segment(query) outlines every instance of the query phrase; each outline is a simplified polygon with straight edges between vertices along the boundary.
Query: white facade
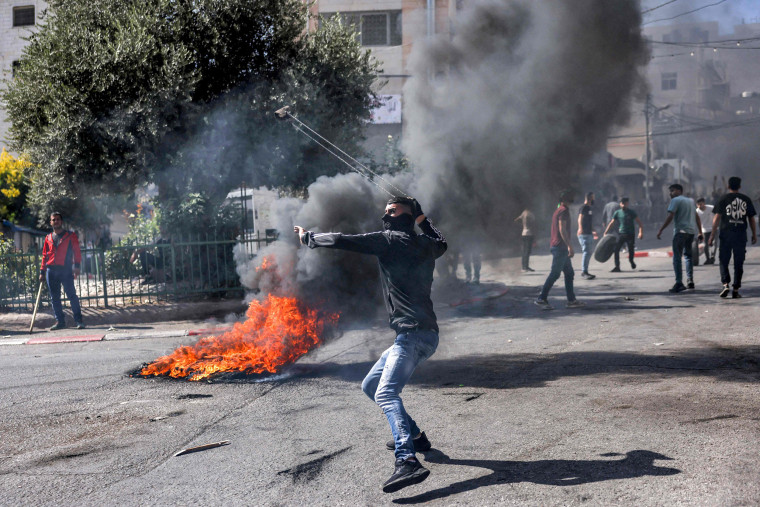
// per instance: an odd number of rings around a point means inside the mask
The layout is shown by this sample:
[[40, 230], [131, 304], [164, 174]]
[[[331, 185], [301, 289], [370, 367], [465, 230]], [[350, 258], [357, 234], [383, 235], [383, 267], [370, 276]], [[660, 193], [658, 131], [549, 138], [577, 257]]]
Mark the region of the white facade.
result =
[[[0, 0], [0, 80], [12, 79], [14, 62], [18, 61], [27, 42], [24, 40], [38, 24], [40, 15], [47, 6], [46, 2], [39, 0]], [[0, 147], [7, 147], [6, 133], [9, 127], [1, 103], [0, 105]], [[25, 24], [29, 20], [30, 8], [34, 8], [34, 24]], [[22, 22], [21, 26], [14, 26], [14, 18], [17, 23]]]

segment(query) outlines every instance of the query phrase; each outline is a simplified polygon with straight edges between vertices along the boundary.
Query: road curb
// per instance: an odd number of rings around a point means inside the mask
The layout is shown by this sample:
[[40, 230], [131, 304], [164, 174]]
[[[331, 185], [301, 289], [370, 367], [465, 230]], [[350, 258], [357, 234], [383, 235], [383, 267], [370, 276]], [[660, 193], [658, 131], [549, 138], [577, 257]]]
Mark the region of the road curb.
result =
[[187, 336], [188, 332], [187, 330], [171, 330], [167, 331], [150, 331], [142, 333], [128, 333], [124, 332], [120, 333], [106, 333], [104, 337], [105, 341], [127, 340], [145, 338], [159, 338], [180, 337]]
[[226, 327], [214, 328], [202, 329], [188, 330], [186, 334], [189, 336], [202, 336], [216, 334], [222, 334], [226, 332], [230, 331], [234, 328], [231, 325]]
[[634, 253], [634, 257], [638, 258], [645, 257], [661, 257], [659, 258], [668, 257], [673, 257], [673, 251], [662, 252], [664, 251], [638, 251]]
[[70, 342], [87, 342], [102, 341], [105, 335], [103, 333], [98, 335], [88, 335], [66, 336], [58, 336], [46, 337], [32, 338], [25, 342], [29, 345], [44, 344], [68, 343]]

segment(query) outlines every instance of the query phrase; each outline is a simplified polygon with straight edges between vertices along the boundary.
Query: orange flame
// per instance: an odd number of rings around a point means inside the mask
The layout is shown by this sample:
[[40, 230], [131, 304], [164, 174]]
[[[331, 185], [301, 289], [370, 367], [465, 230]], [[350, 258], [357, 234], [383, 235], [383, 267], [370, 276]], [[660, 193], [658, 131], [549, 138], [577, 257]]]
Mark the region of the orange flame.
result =
[[254, 299], [246, 313], [247, 320], [234, 325], [233, 329], [219, 336], [203, 338], [193, 346], [182, 346], [169, 355], [161, 357], [142, 369], [140, 374], [144, 376], [168, 376], [176, 378], [188, 377], [192, 381], [202, 380], [217, 372], [242, 372], [248, 374], [277, 373], [283, 365], [289, 364], [319, 345], [326, 325], [334, 326], [337, 322], [340, 314], [326, 314], [307, 307], [295, 298], [277, 297], [270, 294], [263, 302]]

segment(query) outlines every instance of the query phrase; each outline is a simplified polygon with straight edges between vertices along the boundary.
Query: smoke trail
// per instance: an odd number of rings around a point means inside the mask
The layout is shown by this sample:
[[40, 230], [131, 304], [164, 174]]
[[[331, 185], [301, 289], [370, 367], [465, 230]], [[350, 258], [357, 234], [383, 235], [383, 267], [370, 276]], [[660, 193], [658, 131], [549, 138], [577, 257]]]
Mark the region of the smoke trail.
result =
[[[643, 83], [638, 70], [648, 55], [641, 38], [638, 0], [566, 0], [562, 1], [492, 0], [479, 2], [464, 12], [454, 37], [416, 46], [410, 62], [414, 77], [405, 90], [405, 146], [414, 163], [414, 171], [396, 184], [411, 191], [450, 239], [465, 231], [479, 235], [494, 248], [500, 248], [505, 230], [524, 206], [535, 206], [562, 186], [571, 186], [581, 165], [603, 145], [612, 126], [625, 121], [629, 96]], [[356, 254], [299, 249], [294, 237], [268, 248], [263, 254], [274, 254], [281, 271], [276, 274], [242, 268], [244, 285], [268, 291], [285, 290], [366, 311], [376, 306], [379, 291], [375, 260]], [[308, 188], [308, 201], [280, 200], [273, 211], [277, 228], [288, 236], [294, 223], [321, 232], [361, 233], [379, 229], [384, 196], [355, 173], [331, 178], [321, 178]]]

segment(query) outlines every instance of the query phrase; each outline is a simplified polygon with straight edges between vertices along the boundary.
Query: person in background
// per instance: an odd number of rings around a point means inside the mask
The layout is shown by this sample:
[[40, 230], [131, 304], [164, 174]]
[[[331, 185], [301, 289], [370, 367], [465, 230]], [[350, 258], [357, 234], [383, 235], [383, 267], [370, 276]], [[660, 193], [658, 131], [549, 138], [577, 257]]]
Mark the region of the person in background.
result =
[[566, 190], [559, 195], [559, 206], [552, 216], [551, 227], [551, 244], [552, 263], [550, 272], [538, 297], [534, 302], [538, 306], [548, 309], [552, 308], [548, 301], [548, 294], [553, 285], [559, 278], [560, 274], [564, 274], [564, 279], [568, 308], [580, 308], [586, 304], [577, 300], [573, 289], [574, 272], [571, 262], [574, 252], [571, 243], [571, 235], [569, 205], [573, 203], [573, 194]]
[[[741, 285], [746, 249], [748, 223], [751, 229], [751, 241], [754, 245], [757, 241], [755, 217], [756, 213], [752, 200], [746, 195], [739, 193], [741, 186], [741, 177], [730, 177], [728, 181], [728, 193], [723, 196], [714, 207], [713, 212], [714, 216], [712, 230], [719, 234], [720, 242], [719, 257], [721, 280], [723, 287], [719, 295], [723, 298], [728, 296], [730, 289], [731, 278], [728, 267], [732, 254], [734, 259], [734, 273], [732, 298], [740, 298], [739, 289]], [[709, 243], [711, 247], [714, 242], [715, 234], [713, 234]]]
[[534, 270], [529, 265], [529, 261], [532, 249], [534, 238], [534, 233], [535, 215], [526, 207], [521, 214], [514, 220], [515, 222], [522, 221], [522, 231], [521, 235], [522, 241], [522, 272], [533, 272]]
[[702, 233], [704, 237], [704, 252], [706, 260], [704, 264], [706, 265], [715, 263], [715, 248], [711, 248], [708, 244], [712, 235], [712, 228], [713, 212], [714, 206], [706, 204], [706, 199], [703, 197], [699, 197], [696, 202], [696, 212], [701, 221]]
[[594, 193], [589, 191], [586, 195], [584, 204], [580, 209], [578, 217], [578, 231], [577, 236], [582, 249], [582, 270], [581, 277], [592, 281], [596, 276], [588, 272], [590, 259], [594, 249], [594, 241], [597, 237], [597, 233], [593, 228], [593, 217]]
[[[669, 214], [657, 233], [658, 241], [666, 227], [673, 221], [674, 227], [674, 232], [672, 244], [673, 258], [673, 266], [675, 274], [675, 284], [668, 292], [676, 293], [695, 288], [693, 273], [692, 247], [694, 236], [698, 234], [699, 240], [703, 237], [701, 233], [702, 225], [696, 211], [694, 201], [690, 198], [683, 195], [683, 187], [679, 184], [673, 184], [669, 186], [671, 200], [667, 210]], [[682, 256], [685, 262], [687, 277], [687, 285], [683, 285]]]
[[56, 322], [49, 330], [53, 331], [65, 328], [65, 318], [62, 307], [61, 298], [61, 286], [69, 299], [76, 328], [83, 329], [84, 327], [80, 304], [74, 284], [74, 279], [79, 276], [81, 265], [81, 253], [77, 233], [63, 229], [62, 213], [56, 211], [50, 214], [50, 224], [54, 231], [45, 237], [42, 255], [40, 282], [46, 281]]
[[610, 272], [621, 272], [619, 253], [622, 246], [627, 245], [629, 257], [629, 261], [632, 269], [636, 269], [636, 265], [634, 261], [635, 237], [635, 231], [634, 220], [639, 227], [638, 238], [643, 240], [643, 225], [636, 212], [629, 207], [629, 197], [623, 197], [619, 204], [619, 209], [612, 214], [612, 218], [606, 228], [604, 235], [609, 234], [612, 229], [617, 226], [618, 237], [615, 248], [614, 255], [615, 266]]
[[617, 195], [613, 195], [612, 200], [606, 204], [603, 209], [602, 216], [602, 226], [609, 223], [612, 219], [612, 215], [620, 208], [620, 202]]

